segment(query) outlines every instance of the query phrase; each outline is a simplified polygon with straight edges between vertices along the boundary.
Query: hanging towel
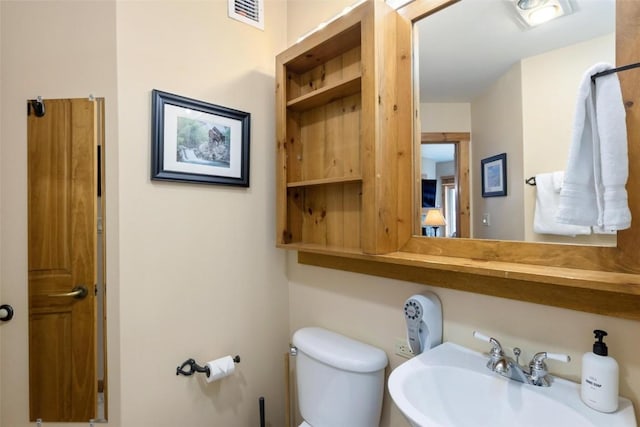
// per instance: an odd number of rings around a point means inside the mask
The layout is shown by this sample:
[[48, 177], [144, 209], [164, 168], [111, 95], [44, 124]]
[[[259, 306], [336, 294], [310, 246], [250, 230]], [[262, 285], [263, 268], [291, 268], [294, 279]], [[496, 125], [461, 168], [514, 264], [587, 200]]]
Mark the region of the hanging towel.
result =
[[631, 216], [628, 206], [625, 186], [628, 175], [628, 163], [625, 113], [618, 78], [615, 73], [598, 78], [594, 87], [591, 81], [591, 75], [613, 68], [610, 64], [599, 63], [592, 67], [584, 74], [578, 91], [568, 163], [562, 186], [556, 219], [558, 223], [598, 227], [604, 230], [620, 230], [630, 227]]
[[598, 194], [601, 200], [602, 212], [597, 225], [605, 232], [609, 232], [629, 228], [631, 223], [631, 215], [628, 205], [627, 191], [625, 187], [628, 177], [628, 150], [624, 103], [617, 74], [614, 73], [597, 79], [595, 85], [595, 108], [599, 141], [601, 174], [601, 185], [598, 189]]
[[583, 226], [568, 224], [564, 224], [557, 222], [555, 218], [558, 208], [560, 197], [561, 186], [564, 173], [561, 171], [557, 172], [539, 174], [535, 176], [536, 182], [536, 201], [534, 215], [534, 232], [540, 234], [549, 234], [571, 236], [591, 234], [591, 228], [587, 226]]

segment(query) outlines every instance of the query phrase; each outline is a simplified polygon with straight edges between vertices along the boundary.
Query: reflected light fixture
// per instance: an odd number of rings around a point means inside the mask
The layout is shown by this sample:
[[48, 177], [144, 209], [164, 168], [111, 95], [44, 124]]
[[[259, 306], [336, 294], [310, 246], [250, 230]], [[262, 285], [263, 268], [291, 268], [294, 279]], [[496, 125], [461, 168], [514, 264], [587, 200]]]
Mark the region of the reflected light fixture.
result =
[[397, 9], [415, 0], [385, 0], [385, 1], [388, 5], [394, 9]]
[[528, 27], [534, 27], [564, 15], [568, 15], [573, 11], [569, 0], [513, 0], [516, 12], [520, 22], [525, 24]]
[[437, 208], [429, 208], [425, 217], [423, 221], [422, 225], [432, 227], [433, 231], [433, 236], [437, 238], [437, 229], [441, 226], [446, 225], [446, 221], [441, 211], [441, 209]]

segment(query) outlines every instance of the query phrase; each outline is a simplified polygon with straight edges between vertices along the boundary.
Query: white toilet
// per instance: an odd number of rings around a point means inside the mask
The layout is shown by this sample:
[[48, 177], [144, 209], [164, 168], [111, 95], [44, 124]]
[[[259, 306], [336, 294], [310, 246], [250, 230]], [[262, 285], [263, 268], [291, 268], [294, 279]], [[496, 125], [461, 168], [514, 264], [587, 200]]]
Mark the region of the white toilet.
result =
[[296, 367], [297, 389], [299, 409], [304, 421], [299, 427], [379, 427], [384, 388], [384, 370], [388, 362], [385, 352], [380, 349], [322, 328], [309, 327], [300, 329], [294, 333], [292, 343], [297, 348]]

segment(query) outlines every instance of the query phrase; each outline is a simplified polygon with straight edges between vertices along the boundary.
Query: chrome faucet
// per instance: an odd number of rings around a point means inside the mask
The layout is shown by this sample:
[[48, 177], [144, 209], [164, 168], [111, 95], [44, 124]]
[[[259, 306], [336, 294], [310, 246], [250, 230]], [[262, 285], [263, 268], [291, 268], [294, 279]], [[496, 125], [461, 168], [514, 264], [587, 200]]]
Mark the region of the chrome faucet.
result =
[[489, 352], [489, 360], [487, 363], [487, 368], [503, 376], [522, 383], [546, 387], [551, 386], [551, 376], [549, 375], [545, 360], [548, 359], [558, 360], [566, 363], [570, 361], [570, 356], [562, 354], [543, 352], [539, 352], [534, 355], [528, 366], [523, 366], [519, 364], [520, 349], [516, 347], [513, 351], [516, 359], [506, 356], [499, 341], [493, 337], [489, 337], [474, 330], [474, 337], [491, 344], [492, 348]]

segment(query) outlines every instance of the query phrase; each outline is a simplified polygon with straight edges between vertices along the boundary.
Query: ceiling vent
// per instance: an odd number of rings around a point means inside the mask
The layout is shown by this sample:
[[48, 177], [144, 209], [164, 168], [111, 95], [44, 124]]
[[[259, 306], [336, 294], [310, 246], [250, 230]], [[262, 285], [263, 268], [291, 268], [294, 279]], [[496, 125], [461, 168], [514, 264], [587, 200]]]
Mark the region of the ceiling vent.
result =
[[264, 0], [228, 0], [228, 13], [229, 17], [245, 23], [260, 29], [264, 31], [264, 8], [263, 4]]

